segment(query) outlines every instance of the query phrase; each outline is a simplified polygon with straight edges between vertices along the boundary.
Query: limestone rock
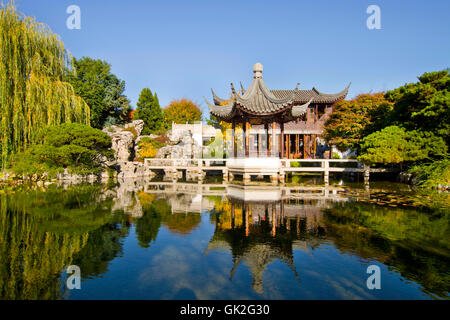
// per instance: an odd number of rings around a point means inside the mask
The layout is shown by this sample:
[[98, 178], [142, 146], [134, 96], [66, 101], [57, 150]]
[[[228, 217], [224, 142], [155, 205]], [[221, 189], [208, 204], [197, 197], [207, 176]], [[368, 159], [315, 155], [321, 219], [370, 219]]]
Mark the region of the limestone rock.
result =
[[142, 217], [143, 213], [142, 207], [137, 196], [137, 192], [142, 188], [136, 184], [134, 179], [120, 179], [119, 182], [119, 187], [114, 191], [116, 192], [114, 201], [113, 212], [116, 211], [122, 210], [125, 214], [129, 214], [133, 217]]
[[137, 136], [137, 137], [141, 135], [144, 125], [144, 121], [142, 120], [135, 120], [128, 124], [125, 124], [124, 128], [126, 129], [129, 128], [134, 128], [136, 132]]
[[118, 176], [119, 179], [129, 178], [146, 177], [152, 177], [156, 174], [155, 173], [147, 169], [143, 163], [139, 162], [124, 162], [120, 163], [120, 170]]
[[168, 135], [169, 141], [169, 145], [159, 149], [156, 158], [186, 159], [193, 159], [201, 156], [202, 152], [202, 147], [193, 139], [192, 132], [188, 130], [179, 130], [175, 132], [169, 131]]
[[98, 180], [98, 176], [94, 175], [95, 174], [84, 175], [72, 174], [68, 172], [67, 168], [63, 170], [65, 171], [57, 174], [57, 180], [64, 181], [81, 182], [83, 181], [94, 182]]
[[[144, 120], [137, 120], [125, 125], [123, 129], [115, 125], [104, 128], [103, 131], [111, 137], [112, 141], [112, 150], [114, 150], [114, 157], [117, 162], [122, 162], [131, 160], [130, 158], [134, 155], [135, 139], [137, 137], [139, 137], [143, 129], [144, 125]], [[134, 135], [131, 131], [127, 131], [128, 128], [133, 128], [136, 134], [136, 137]]]
[[134, 147], [134, 136], [132, 132], [126, 131], [120, 131], [115, 133], [111, 136], [112, 142], [112, 148], [114, 151], [114, 158], [119, 162], [130, 161], [131, 152]]

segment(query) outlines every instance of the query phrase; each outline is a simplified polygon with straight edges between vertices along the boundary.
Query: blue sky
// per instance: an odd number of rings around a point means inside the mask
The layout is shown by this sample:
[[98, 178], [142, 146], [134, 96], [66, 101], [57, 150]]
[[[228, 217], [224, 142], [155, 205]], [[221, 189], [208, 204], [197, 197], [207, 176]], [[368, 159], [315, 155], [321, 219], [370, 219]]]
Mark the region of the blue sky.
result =
[[[423, 72], [441, 70], [450, 66], [450, 0], [419, 1], [407, 0], [372, 1], [354, 0], [337, 1], [269, 0], [125, 0], [15, 0], [19, 10], [50, 26], [52, 31], [60, 35], [68, 50], [77, 58], [84, 56], [105, 60], [111, 64], [113, 73], [126, 81], [126, 93], [134, 108], [141, 90], [145, 87], [157, 92], [162, 107], [167, 106], [172, 99], [185, 97], [194, 100], [206, 111], [204, 96], [211, 100], [210, 87], [220, 96], [228, 97], [231, 82], [238, 86], [241, 80], [246, 88], [251, 83], [253, 63], [260, 62], [264, 65], [264, 80], [270, 89], [293, 89], [299, 81], [302, 89], [310, 89], [315, 85], [320, 91], [332, 93], [342, 90], [351, 81], [350, 98], [360, 93], [388, 90], [415, 80]], [[66, 28], [67, 7], [74, 4], [81, 8], [81, 30], [70, 30]], [[381, 30], [370, 30], [366, 27], [367, 7], [374, 4], [381, 8]]]

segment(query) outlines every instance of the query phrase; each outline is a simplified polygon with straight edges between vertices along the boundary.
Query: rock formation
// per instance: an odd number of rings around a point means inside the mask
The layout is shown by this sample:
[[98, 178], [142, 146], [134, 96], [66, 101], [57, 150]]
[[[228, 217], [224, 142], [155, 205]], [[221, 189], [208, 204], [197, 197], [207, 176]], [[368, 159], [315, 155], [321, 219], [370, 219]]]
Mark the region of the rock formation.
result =
[[124, 178], [145, 177], [152, 177], [156, 174], [155, 173], [147, 169], [143, 163], [139, 162], [133, 162], [130, 161], [126, 162], [122, 162], [118, 165], [120, 165], [120, 170], [118, 176], [118, 178]]
[[[154, 139], [160, 137], [156, 135], [141, 136], [144, 125], [143, 120], [136, 120], [122, 127], [112, 125], [102, 130], [112, 138], [112, 150], [114, 150], [114, 156], [115, 160], [111, 163], [107, 163], [110, 167], [115, 166], [118, 172], [117, 178], [122, 179], [126, 178], [147, 177], [152, 177], [157, 174], [147, 169], [143, 162], [133, 161], [137, 153], [139, 141], [145, 138], [149, 138]], [[156, 158], [163, 159], [169, 158], [174, 159], [188, 160], [201, 157], [202, 153], [202, 146], [194, 139], [192, 130], [184, 129], [172, 130], [168, 132], [169, 141], [168, 145], [159, 149]], [[168, 175], [168, 177], [177, 177], [180, 173], [176, 171], [176, 175]]]
[[202, 146], [198, 145], [197, 141], [193, 140], [192, 132], [188, 130], [183, 130], [181, 131], [175, 131], [177, 132], [170, 131], [168, 135], [169, 141], [169, 145], [158, 150], [157, 158], [185, 159], [192, 159], [200, 157], [202, 153]]
[[103, 131], [111, 137], [112, 141], [112, 148], [114, 151], [114, 156], [115, 160], [119, 163], [130, 161], [134, 155], [135, 139], [140, 136], [143, 129], [144, 124], [144, 120], [136, 120], [128, 124], [126, 124], [124, 128], [122, 128], [113, 125], [103, 129]]
[[136, 136], [139, 137], [141, 134], [144, 127], [144, 121], [142, 120], [135, 120], [130, 123], [126, 124], [125, 123], [124, 129], [133, 128], [134, 128], [135, 132], [136, 132]]

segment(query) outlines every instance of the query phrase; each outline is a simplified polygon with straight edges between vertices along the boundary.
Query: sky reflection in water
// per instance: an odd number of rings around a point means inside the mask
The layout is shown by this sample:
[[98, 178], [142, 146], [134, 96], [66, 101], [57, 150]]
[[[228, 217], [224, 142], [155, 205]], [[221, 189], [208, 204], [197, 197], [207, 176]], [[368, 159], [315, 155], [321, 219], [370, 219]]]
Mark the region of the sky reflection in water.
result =
[[[327, 190], [320, 188], [223, 187], [180, 184], [168, 186], [147, 184], [141, 185], [132, 182], [108, 188], [100, 185], [52, 186], [45, 190], [18, 190], [1, 194], [0, 239], [0, 298], [7, 299], [314, 299], [448, 299], [449, 279], [449, 234], [448, 195], [436, 194], [423, 195], [408, 191], [374, 188], [368, 194], [364, 189], [343, 187]], [[83, 278], [80, 290], [66, 290], [63, 285], [65, 278], [64, 267], [71, 264], [80, 266]], [[381, 290], [370, 290], [366, 288], [367, 266], [375, 264], [381, 268]], [[424, 198], [431, 205], [423, 206]]]

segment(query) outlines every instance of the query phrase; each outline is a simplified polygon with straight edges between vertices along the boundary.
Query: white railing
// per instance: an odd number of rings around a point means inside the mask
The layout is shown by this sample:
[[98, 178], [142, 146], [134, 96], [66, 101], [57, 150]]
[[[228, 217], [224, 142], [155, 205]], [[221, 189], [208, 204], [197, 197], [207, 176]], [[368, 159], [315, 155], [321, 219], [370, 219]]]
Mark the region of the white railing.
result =
[[[320, 168], [328, 168], [330, 167], [330, 163], [357, 163], [357, 166], [353, 168], [361, 168], [362, 164], [355, 159], [281, 159], [281, 163], [282, 167], [289, 168], [293, 168], [292, 163], [309, 164], [315, 163], [319, 163], [320, 164]], [[306, 166], [302, 165], [301, 167], [319, 167], [317, 166], [312, 165], [310, 166], [306, 165]]]
[[[148, 167], [160, 168], [169, 167], [221, 167], [226, 166], [227, 162], [239, 159], [249, 159], [242, 157], [243, 158], [212, 159], [170, 159], [150, 158], [146, 158], [143, 163]], [[296, 168], [291, 163], [298, 163], [303, 164], [299, 167], [312, 168], [316, 167], [319, 168], [330, 168], [330, 163], [358, 163], [354, 168], [362, 168], [362, 164], [355, 159], [280, 159], [281, 163], [281, 167], [288, 168]], [[321, 164], [319, 165], [312, 165], [314, 164]], [[306, 164], [312, 164], [310, 165], [304, 165]]]
[[167, 167], [213, 167], [218, 166], [216, 167], [225, 166], [228, 159], [171, 159], [149, 158], [144, 159], [144, 164], [148, 167], [160, 168]]

